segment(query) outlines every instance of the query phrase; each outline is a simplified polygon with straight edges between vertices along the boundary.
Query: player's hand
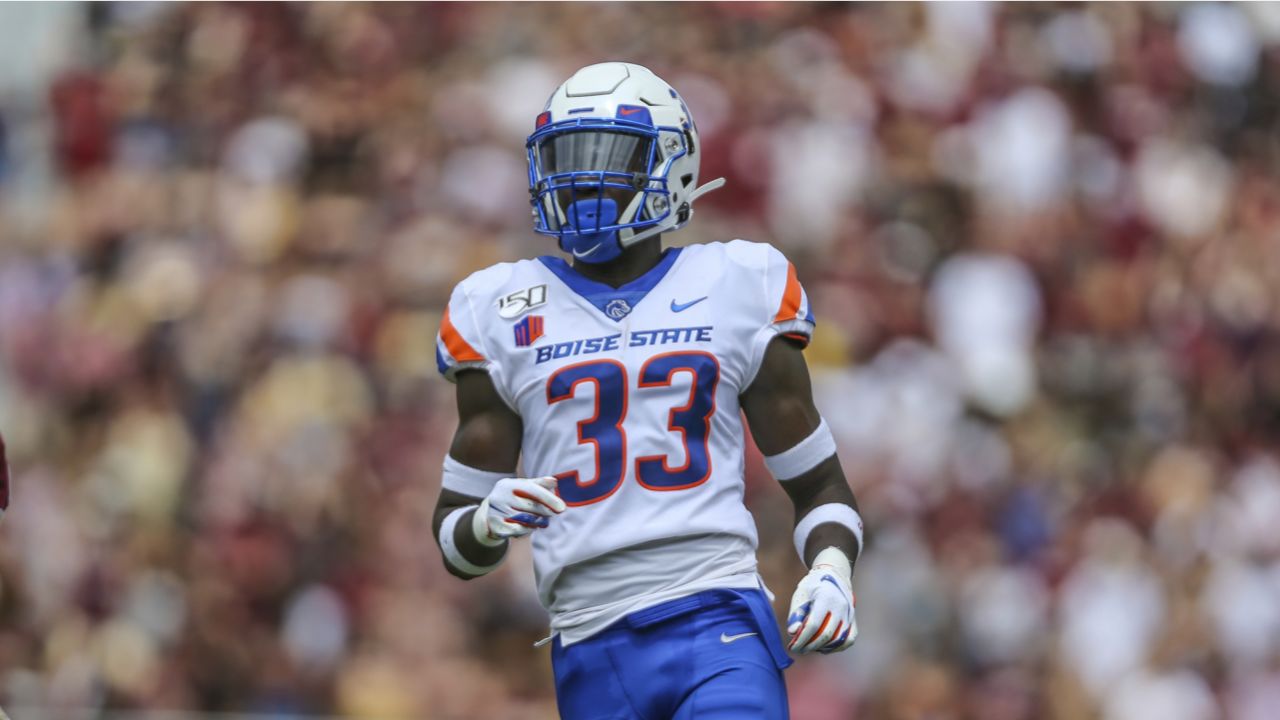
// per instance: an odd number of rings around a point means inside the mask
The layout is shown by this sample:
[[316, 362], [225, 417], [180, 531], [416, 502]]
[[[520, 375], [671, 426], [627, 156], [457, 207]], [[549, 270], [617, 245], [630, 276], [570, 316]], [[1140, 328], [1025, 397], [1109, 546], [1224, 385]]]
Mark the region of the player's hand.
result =
[[853, 644], [858, 634], [855, 615], [855, 597], [851, 589], [849, 564], [843, 553], [835, 562], [824, 562], [829, 553], [840, 553], [832, 547], [819, 554], [810, 572], [802, 579], [793, 595], [787, 622], [789, 641], [788, 648], [798, 655], [813, 651], [828, 653], [843, 651]]
[[498, 540], [526, 535], [539, 528], [547, 528], [550, 518], [564, 511], [567, 505], [555, 493], [558, 482], [553, 476], [534, 478], [509, 478], [498, 481], [476, 511], [476, 525], [478, 537], [481, 527], [489, 540]]

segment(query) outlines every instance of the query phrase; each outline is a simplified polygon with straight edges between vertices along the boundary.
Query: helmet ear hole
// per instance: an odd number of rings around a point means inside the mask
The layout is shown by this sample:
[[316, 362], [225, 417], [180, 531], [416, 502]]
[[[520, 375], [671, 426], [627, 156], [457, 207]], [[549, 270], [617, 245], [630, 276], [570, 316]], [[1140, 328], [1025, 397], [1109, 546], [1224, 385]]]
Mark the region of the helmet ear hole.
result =
[[693, 182], [693, 174], [687, 173], [681, 176], [681, 185], [687, 189], [691, 189]]

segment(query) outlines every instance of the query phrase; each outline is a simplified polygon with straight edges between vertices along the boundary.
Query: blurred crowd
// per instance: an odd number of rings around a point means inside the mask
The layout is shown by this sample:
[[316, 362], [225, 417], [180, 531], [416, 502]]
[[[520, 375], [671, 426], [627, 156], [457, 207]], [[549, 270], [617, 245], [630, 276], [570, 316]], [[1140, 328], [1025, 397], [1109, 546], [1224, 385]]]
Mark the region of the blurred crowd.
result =
[[[434, 335], [452, 284], [486, 264], [555, 250], [531, 230], [523, 142], [551, 90], [581, 64], [621, 58], [648, 65], [685, 94], [703, 136], [703, 178], [727, 177], [729, 187], [700, 201], [695, 222], [667, 240], [680, 244], [742, 237], [776, 244], [796, 263], [820, 322], [809, 356], [818, 396], [871, 532], [855, 576], [861, 636], [851, 653], [800, 660], [787, 676], [797, 719], [1272, 719], [1280, 702], [1280, 275], [1280, 6], [1217, 4], [428, 4], [108, 4], [0, 5], [0, 423], [14, 470], [13, 506], [0, 523], [0, 704], [24, 717], [158, 709], [456, 720], [554, 718], [548, 650], [530, 647], [546, 630], [523, 543], [495, 576], [467, 584], [446, 576], [429, 530], [440, 465], [455, 422], [452, 388], [435, 374]], [[784, 600], [803, 570], [790, 545], [790, 505], [751, 452], [748, 497], [762, 531], [761, 572]]]

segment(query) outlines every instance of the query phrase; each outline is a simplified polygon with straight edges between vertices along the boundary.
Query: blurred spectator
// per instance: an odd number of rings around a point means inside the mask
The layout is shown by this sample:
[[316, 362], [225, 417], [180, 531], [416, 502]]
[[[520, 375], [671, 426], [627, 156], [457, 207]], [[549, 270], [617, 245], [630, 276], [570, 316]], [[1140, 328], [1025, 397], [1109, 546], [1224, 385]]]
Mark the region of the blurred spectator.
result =
[[[818, 397], [872, 530], [857, 572], [861, 637], [851, 654], [800, 661], [788, 676], [797, 718], [1269, 719], [1280, 701], [1280, 383], [1280, 261], [1275, 88], [1280, 80], [1280, 12], [1274, 4], [614, 4], [240, 5], [233, 4], [0, 5], [0, 420], [14, 472], [13, 507], [0, 524], [0, 703], [22, 719], [170, 709], [389, 718], [552, 718], [554, 697], [525, 547], [483, 583], [462, 584], [445, 575], [428, 532], [453, 416], [452, 389], [435, 375], [432, 338], [452, 285], [478, 266], [554, 251], [529, 228], [523, 140], [550, 90], [576, 67], [606, 58], [649, 64], [683, 91], [703, 132], [703, 174], [729, 178], [673, 243], [746, 238], [775, 243], [790, 256], [815, 299], [820, 328], [809, 353]], [[775, 590], [799, 577], [778, 490], [753, 454], [747, 468], [749, 497], [762, 530], [761, 570]]]

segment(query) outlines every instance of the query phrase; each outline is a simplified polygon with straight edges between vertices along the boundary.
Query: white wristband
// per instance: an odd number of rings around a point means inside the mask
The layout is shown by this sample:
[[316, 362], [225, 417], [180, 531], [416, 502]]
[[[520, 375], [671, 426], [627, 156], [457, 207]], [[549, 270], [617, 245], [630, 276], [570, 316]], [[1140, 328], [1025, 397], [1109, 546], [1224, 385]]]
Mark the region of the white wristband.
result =
[[439, 537], [441, 550], [446, 562], [456, 569], [471, 575], [485, 575], [500, 566], [501, 560], [487, 567], [474, 564], [461, 555], [454, 538], [456, 527], [463, 514], [478, 507], [476, 506], [467, 506], [456, 509], [448, 514], [441, 525]]
[[764, 458], [765, 465], [777, 480], [784, 481], [795, 478], [810, 470], [836, 453], [836, 443], [824, 418], [810, 435], [791, 448], [778, 454]]
[[815, 508], [805, 515], [796, 526], [793, 537], [797, 552], [803, 562], [805, 547], [809, 537], [813, 530], [820, 524], [833, 523], [847, 527], [857, 539], [859, 557], [863, 546], [863, 522], [858, 512], [848, 505], [841, 503], [828, 503]]
[[444, 489], [449, 490], [472, 497], [481, 498], [486, 497], [499, 480], [509, 477], [511, 473], [487, 471], [471, 467], [460, 462], [446, 454], [443, 464], [441, 485]]

